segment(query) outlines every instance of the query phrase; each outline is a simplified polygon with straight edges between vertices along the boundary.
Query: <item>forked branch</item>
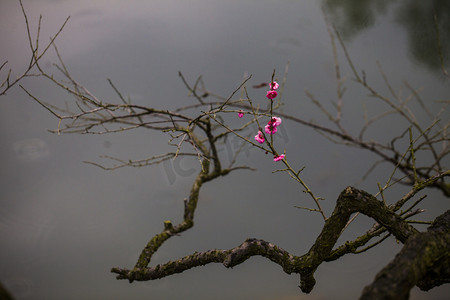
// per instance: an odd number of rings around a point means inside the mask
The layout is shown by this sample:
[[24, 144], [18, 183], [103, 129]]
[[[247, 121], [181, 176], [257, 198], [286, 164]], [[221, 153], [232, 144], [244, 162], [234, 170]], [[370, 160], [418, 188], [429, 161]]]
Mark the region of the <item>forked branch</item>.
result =
[[[330, 260], [335, 254], [332, 249], [347, 223], [353, 213], [360, 212], [372, 218], [404, 244], [420, 233], [415, 229], [402, 217], [394, 212], [382, 202], [370, 194], [352, 187], [348, 187], [340, 194], [333, 214], [327, 219], [321, 233], [307, 254], [300, 256], [292, 254], [272, 243], [258, 239], [248, 239], [240, 245], [234, 248], [226, 250], [211, 250], [203, 252], [198, 252], [180, 259], [151, 267], [141, 265], [137, 268], [132, 269], [114, 268], [110, 271], [117, 274], [117, 279], [127, 279], [131, 282], [135, 280], [144, 281], [157, 279], [186, 271], [192, 268], [212, 263], [222, 263], [225, 267], [230, 268], [242, 263], [253, 256], [262, 256], [281, 266], [286, 274], [299, 273], [301, 278], [300, 286], [303, 292], [309, 293], [315, 285], [314, 272], [322, 262]], [[355, 250], [348, 245], [346, 252], [351, 253]], [[416, 283], [423, 278], [419, 277]], [[449, 241], [446, 247], [450, 246]], [[449, 228], [446, 233], [449, 234]]]

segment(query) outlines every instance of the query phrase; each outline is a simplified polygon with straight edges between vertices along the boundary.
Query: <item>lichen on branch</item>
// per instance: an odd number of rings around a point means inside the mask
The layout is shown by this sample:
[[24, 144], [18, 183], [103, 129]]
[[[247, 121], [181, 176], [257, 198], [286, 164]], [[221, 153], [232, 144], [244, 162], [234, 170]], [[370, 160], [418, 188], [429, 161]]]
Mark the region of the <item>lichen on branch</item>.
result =
[[[352, 187], [347, 187], [338, 197], [335, 208], [332, 214], [326, 221], [320, 234], [309, 251], [303, 255], [295, 255], [272, 243], [259, 239], [250, 238], [237, 247], [226, 250], [211, 250], [203, 252], [196, 252], [180, 259], [151, 267], [136, 268], [132, 270], [120, 268], [113, 268], [110, 272], [117, 273], [117, 279], [127, 279], [131, 282], [135, 280], [144, 281], [158, 279], [211, 263], [221, 263], [228, 268], [241, 264], [253, 256], [262, 256], [281, 266], [282, 270], [288, 274], [296, 273], [300, 275], [300, 287], [304, 293], [309, 293], [315, 285], [314, 273], [320, 264], [331, 259], [334, 254], [333, 248], [351, 216], [354, 212], [360, 212], [375, 220], [379, 225], [379, 229], [383, 228], [388, 231], [400, 241], [406, 244], [404, 249], [407, 249], [412, 241], [424, 235], [416, 230], [403, 218], [397, 214], [389, 207], [369, 193]], [[429, 232], [437, 232], [439, 227], [440, 235], [446, 237], [440, 239], [440, 244], [437, 246], [441, 252], [433, 251], [437, 256], [450, 246], [448, 222], [444, 226], [439, 220], [444, 219], [448, 221], [448, 211], [430, 227]], [[425, 267], [423, 275], [416, 278], [414, 284], [418, 283], [426, 274], [427, 268]], [[354, 249], [348, 247], [347, 253], [353, 253]], [[436, 260], [431, 260], [431, 265]], [[441, 224], [438, 228], [435, 224]]]

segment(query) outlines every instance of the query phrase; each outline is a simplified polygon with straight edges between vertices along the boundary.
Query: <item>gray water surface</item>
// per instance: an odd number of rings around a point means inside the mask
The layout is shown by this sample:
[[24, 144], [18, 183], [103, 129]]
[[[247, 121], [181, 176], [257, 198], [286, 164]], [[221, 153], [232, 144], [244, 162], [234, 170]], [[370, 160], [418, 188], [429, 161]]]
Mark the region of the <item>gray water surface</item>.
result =
[[[401, 247], [392, 239], [364, 254], [344, 257], [338, 261], [321, 265], [316, 273], [317, 285], [310, 295], [303, 295], [298, 287], [299, 275], [286, 275], [280, 267], [263, 258], [255, 257], [232, 269], [226, 269], [221, 264], [210, 265], [152, 282], [116, 281], [110, 267], [132, 267], [148, 240], [163, 229], [163, 220], [181, 221], [183, 205], [198, 166], [197, 161], [187, 159], [147, 168], [104, 171], [82, 161], [110, 163], [99, 155], [109, 155], [126, 159], [141, 159], [173, 150], [167, 145], [168, 135], [146, 130], [107, 135], [54, 135], [46, 130], [58, 128], [58, 121], [16, 86], [0, 99], [0, 183], [0, 280], [17, 299], [355, 299], [379, 270], [394, 257]], [[251, 84], [268, 81], [275, 68], [280, 79], [288, 62], [289, 70], [284, 97], [284, 111], [308, 120], [326, 123], [327, 119], [304, 95], [305, 88], [331, 109], [336, 90], [332, 49], [323, 10], [342, 34], [357, 69], [365, 71], [370, 82], [384, 93], [388, 93], [377, 67], [378, 61], [397, 91], [405, 79], [413, 87], [422, 89], [422, 97], [434, 110], [438, 107], [432, 100], [449, 100], [449, 81], [443, 78], [434, 52], [432, 14], [434, 5], [448, 29], [450, 9], [444, 1], [398, 1], [290, 1], [248, 0], [244, 1], [166, 0], [137, 1], [103, 0], [89, 1], [23, 0], [32, 30], [36, 34], [39, 13], [43, 16], [41, 37], [44, 44], [70, 14], [70, 21], [57, 41], [59, 51], [73, 76], [99, 98], [116, 103], [120, 101], [107, 82], [109, 77], [125, 96], [135, 103], [168, 110], [193, 102], [177, 74], [180, 70], [191, 83], [201, 74], [209, 90], [224, 96], [230, 95], [248, 74], [252, 74]], [[239, 162], [259, 168], [257, 172], [241, 171], [207, 184], [202, 190], [193, 229], [167, 242], [155, 256], [152, 265], [200, 251], [233, 248], [250, 237], [266, 239], [299, 256], [307, 251], [321, 230], [322, 222], [318, 215], [297, 209], [293, 205], [311, 206], [301, 188], [284, 173], [271, 174], [278, 166], [255, 148], [240, 153]], [[377, 169], [366, 182], [359, 181], [377, 157], [363, 151], [334, 144], [311, 130], [286, 120], [280, 140], [292, 164], [304, 169], [303, 177], [314, 191], [325, 199], [323, 207], [329, 215], [339, 194], [347, 185], [356, 185], [372, 193], [377, 191], [377, 182], [385, 182], [392, 166]], [[0, 60], [8, 60], [15, 76], [27, 66], [30, 57], [24, 19], [17, 0], [3, 0], [0, 4]], [[344, 125], [356, 130], [362, 125], [364, 108], [385, 110], [350, 80], [350, 71], [340, 50], [343, 76], [349, 77], [344, 107]], [[73, 99], [55, 86], [37, 78], [28, 78], [21, 83], [33, 94], [51, 103], [63, 105]], [[391, 117], [367, 134], [384, 142], [404, 131], [404, 124]], [[448, 200], [432, 192], [424, 219], [432, 219], [448, 206]], [[450, 292], [449, 285], [424, 293], [414, 288], [410, 299], [444, 299]], [[361, 216], [342, 241], [353, 238], [367, 229], [373, 222]], [[52, 50], [42, 63], [48, 72], [57, 72], [53, 65], [57, 60]], [[265, 104], [264, 89], [249, 89], [250, 97]], [[219, 150], [228, 158], [236, 151], [232, 140]], [[442, 44], [448, 50], [448, 37], [442, 37]], [[417, 118], [426, 120], [425, 112], [419, 112]], [[396, 195], [406, 191], [406, 187], [400, 187]]]

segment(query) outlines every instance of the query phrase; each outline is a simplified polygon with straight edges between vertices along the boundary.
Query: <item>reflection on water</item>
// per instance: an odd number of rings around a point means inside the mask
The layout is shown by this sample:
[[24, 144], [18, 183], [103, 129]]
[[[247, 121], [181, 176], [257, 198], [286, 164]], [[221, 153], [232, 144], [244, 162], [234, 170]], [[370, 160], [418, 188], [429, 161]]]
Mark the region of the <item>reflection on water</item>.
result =
[[278, 37], [280, 38], [272, 39], [270, 43], [270, 45], [277, 53], [290, 54], [292, 54], [298, 52], [301, 46], [301, 44], [300, 40], [292, 37]]
[[[407, 30], [410, 52], [417, 61], [429, 68], [439, 72], [441, 67], [441, 63], [440, 59], [441, 53], [444, 64], [448, 66], [450, 59], [450, 1], [444, 0], [416, 1], [409, 0], [405, 6], [397, 8], [397, 21]], [[440, 52], [437, 45], [440, 45]]]
[[351, 38], [372, 26], [376, 23], [377, 15], [386, 13], [389, 6], [398, 0], [380, 0], [376, 1], [368, 0], [323, 0], [323, 7], [330, 19], [331, 23], [335, 25], [342, 36], [347, 40]]
[[[345, 40], [349, 40], [354, 38], [376, 24], [376, 20], [381, 18], [389, 9], [392, 5], [394, 7], [393, 11], [396, 20], [407, 32], [410, 54], [416, 61], [430, 69], [439, 72], [441, 68], [440, 51], [443, 55], [444, 65], [448, 65], [450, 61], [450, 37], [448, 33], [450, 32], [450, 1], [446, 0], [430, 0], [426, 1], [408, 0], [323, 0], [323, 8], [329, 16], [331, 21], [336, 27]], [[441, 51], [437, 50], [440, 43]], [[439, 35], [437, 33], [436, 29], [438, 29]]]
[[14, 151], [16, 154], [19, 160], [26, 162], [33, 162], [40, 161], [48, 157], [50, 153], [48, 145], [41, 139], [35, 138], [27, 139], [16, 142], [13, 146]]

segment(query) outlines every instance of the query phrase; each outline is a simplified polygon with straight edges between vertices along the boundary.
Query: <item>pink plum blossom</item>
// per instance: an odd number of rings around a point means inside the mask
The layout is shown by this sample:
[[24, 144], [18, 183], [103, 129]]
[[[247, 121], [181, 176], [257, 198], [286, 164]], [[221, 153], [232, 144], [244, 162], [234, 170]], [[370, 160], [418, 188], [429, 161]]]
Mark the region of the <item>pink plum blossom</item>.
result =
[[262, 132], [260, 131], [257, 132], [259, 133], [255, 136], [255, 140], [261, 144], [265, 142], [264, 136]]
[[268, 122], [273, 124], [273, 126], [277, 127], [277, 126], [281, 125], [282, 119], [278, 117], [272, 117], [271, 121]]
[[270, 90], [274, 90], [278, 89], [279, 85], [276, 81], [271, 82], [273, 83], [269, 83]]
[[273, 160], [276, 162], [281, 160], [285, 158], [285, 154], [280, 154], [282, 155], [276, 156], [275, 155]]
[[268, 92], [267, 90], [266, 96], [267, 98], [272, 100], [273, 99], [279, 94], [274, 90], [269, 90]]
[[244, 114], [242, 110], [241, 109], [238, 113], [238, 117], [241, 118], [245, 115]]
[[277, 126], [279, 126], [280, 125], [282, 121], [281, 118], [277, 117], [272, 117], [272, 118], [265, 127], [265, 132], [268, 134], [273, 134], [277, 132]]
[[277, 132], [277, 127], [275, 126], [270, 122], [265, 126], [265, 132], [268, 134], [273, 134]]

